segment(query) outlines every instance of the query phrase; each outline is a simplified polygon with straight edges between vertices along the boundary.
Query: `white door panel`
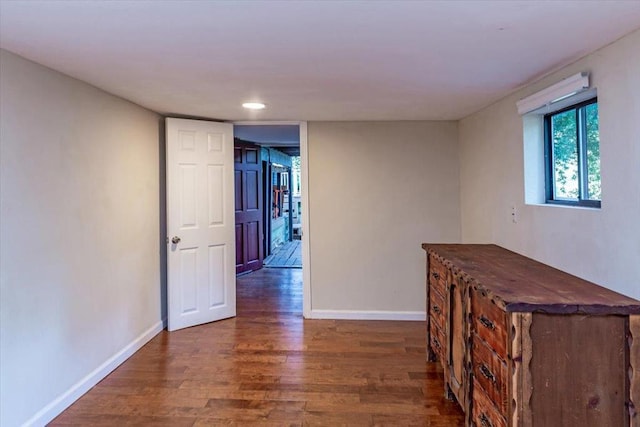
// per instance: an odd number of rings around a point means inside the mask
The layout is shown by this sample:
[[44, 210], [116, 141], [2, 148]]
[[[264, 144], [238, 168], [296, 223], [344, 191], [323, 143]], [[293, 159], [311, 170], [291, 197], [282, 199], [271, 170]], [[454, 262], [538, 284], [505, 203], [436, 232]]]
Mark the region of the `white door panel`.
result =
[[[235, 242], [233, 128], [232, 124], [170, 118], [166, 120], [167, 144], [167, 224], [169, 240], [168, 247], [168, 323], [169, 331], [235, 316]], [[171, 243], [174, 237], [180, 238], [179, 242]]]

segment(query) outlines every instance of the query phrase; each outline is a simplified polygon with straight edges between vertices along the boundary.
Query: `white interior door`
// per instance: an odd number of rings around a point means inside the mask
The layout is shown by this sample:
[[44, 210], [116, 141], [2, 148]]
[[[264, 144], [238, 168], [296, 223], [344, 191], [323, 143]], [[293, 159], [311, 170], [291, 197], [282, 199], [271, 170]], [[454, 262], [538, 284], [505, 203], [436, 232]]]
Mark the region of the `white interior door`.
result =
[[233, 124], [169, 118], [166, 121], [167, 168], [168, 292], [168, 327], [170, 331], [236, 316], [234, 181], [233, 136]]

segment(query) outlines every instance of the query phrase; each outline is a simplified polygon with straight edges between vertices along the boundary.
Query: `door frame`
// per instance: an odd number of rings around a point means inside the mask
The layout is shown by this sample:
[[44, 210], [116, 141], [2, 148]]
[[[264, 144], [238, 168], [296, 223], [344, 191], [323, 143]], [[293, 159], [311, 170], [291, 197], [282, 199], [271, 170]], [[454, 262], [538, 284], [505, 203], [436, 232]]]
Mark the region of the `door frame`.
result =
[[262, 160], [262, 187], [261, 191], [263, 192], [263, 232], [264, 234], [262, 243], [263, 247], [263, 253], [265, 259], [271, 254], [271, 194], [270, 186], [271, 172], [271, 166], [269, 162], [265, 160]]
[[302, 259], [303, 281], [303, 314], [304, 318], [310, 318], [312, 309], [311, 302], [311, 273], [310, 244], [309, 201], [308, 146], [307, 121], [232, 121], [232, 125], [295, 125], [299, 126], [300, 151], [301, 169], [301, 203], [302, 213], [301, 217], [302, 225]]

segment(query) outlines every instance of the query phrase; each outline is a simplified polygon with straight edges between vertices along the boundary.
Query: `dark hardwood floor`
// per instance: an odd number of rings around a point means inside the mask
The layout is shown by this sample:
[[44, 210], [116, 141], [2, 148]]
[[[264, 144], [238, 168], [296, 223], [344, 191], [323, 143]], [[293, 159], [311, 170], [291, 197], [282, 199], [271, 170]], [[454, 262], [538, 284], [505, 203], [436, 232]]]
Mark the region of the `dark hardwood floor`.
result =
[[463, 424], [463, 415], [458, 406], [444, 398], [442, 372], [438, 364], [425, 362], [425, 322], [302, 320], [302, 269], [263, 269], [237, 279], [237, 317], [171, 333], [163, 331], [106, 378], [55, 419], [50, 425], [97, 425], [108, 426], [131, 425], [193, 426], [226, 425], [297, 426], [301, 425], [348, 426], [400, 425], [405, 426], [458, 426]]

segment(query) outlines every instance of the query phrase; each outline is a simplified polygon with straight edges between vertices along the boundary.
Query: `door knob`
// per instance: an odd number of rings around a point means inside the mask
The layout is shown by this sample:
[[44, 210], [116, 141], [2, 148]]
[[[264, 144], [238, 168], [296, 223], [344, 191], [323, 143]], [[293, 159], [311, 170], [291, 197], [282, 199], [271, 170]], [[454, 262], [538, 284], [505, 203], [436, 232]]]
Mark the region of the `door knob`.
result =
[[177, 236], [174, 236], [171, 240], [172, 243], [174, 244], [178, 244], [181, 240], [181, 238]]

